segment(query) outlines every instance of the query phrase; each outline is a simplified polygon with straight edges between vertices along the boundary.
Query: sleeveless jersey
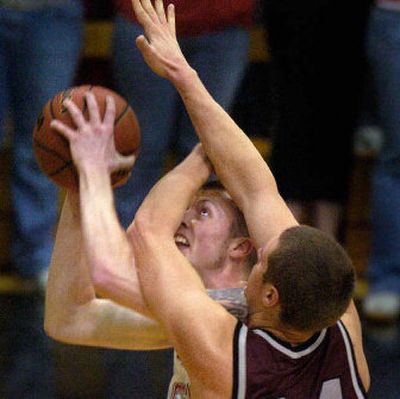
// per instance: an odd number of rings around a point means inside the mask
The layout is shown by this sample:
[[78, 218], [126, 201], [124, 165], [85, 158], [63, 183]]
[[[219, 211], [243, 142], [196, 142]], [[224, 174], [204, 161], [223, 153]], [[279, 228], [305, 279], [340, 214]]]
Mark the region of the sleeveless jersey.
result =
[[[217, 301], [229, 311], [233, 315], [243, 322], [244, 322], [247, 316], [247, 305], [243, 289], [239, 288], [232, 288], [228, 289], [218, 290], [211, 289], [207, 290], [210, 297]], [[174, 354], [174, 373], [169, 386], [167, 399], [190, 399], [190, 381], [186, 370], [175, 351]]]
[[338, 321], [334, 326], [327, 328], [316, 334], [308, 341], [296, 347], [292, 347], [264, 330], [258, 329], [249, 329], [243, 324], [239, 322], [236, 328], [234, 339], [234, 380], [233, 399], [361, 399], [367, 397], [359, 377], [351, 341], [347, 331], [342, 322]]

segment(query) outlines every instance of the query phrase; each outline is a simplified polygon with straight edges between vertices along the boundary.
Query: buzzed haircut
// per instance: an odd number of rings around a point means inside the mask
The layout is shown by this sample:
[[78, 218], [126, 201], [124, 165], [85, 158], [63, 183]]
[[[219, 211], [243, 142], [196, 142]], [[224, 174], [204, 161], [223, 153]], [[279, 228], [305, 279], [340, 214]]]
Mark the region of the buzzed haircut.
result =
[[355, 283], [355, 274], [353, 264], [343, 248], [331, 237], [317, 229], [307, 226], [295, 226], [284, 231], [279, 238], [278, 246], [267, 258], [268, 265], [263, 277], [264, 282], [268, 282], [274, 285], [278, 290], [281, 306], [280, 320], [284, 325], [300, 331], [318, 331], [333, 324], [340, 318], [347, 308], [353, 295]]

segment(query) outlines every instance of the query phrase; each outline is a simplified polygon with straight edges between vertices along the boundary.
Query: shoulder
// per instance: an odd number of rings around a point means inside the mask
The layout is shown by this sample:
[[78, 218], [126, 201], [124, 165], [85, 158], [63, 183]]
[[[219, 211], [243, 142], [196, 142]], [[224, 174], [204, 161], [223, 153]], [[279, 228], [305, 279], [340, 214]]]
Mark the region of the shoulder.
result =
[[370, 384], [370, 378], [368, 366], [363, 347], [361, 322], [354, 301], [351, 301], [350, 305], [343, 316], [342, 315], [341, 321], [346, 329], [350, 338], [354, 351], [357, 366], [364, 388], [368, 391]]

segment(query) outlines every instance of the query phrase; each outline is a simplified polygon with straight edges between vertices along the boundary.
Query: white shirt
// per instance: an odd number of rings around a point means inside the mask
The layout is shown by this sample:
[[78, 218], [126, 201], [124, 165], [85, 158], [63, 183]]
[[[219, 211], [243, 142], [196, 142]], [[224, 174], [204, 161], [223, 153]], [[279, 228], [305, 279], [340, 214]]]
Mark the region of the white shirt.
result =
[[[244, 290], [240, 288], [229, 288], [231, 289], [217, 290], [207, 290], [210, 297], [221, 304], [223, 306], [233, 315], [243, 322], [247, 319], [247, 306], [246, 299], [244, 295]], [[190, 381], [186, 370], [175, 351], [174, 354], [174, 372], [169, 387], [167, 399], [190, 399]]]

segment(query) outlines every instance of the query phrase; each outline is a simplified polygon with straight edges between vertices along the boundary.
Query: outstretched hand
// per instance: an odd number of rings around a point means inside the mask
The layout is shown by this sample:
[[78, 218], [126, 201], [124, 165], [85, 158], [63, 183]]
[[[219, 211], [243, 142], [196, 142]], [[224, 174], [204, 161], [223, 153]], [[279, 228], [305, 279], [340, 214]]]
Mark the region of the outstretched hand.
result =
[[181, 66], [189, 66], [182, 53], [176, 38], [175, 21], [175, 12], [173, 4], [169, 4], [165, 12], [163, 0], [155, 0], [154, 7], [151, 0], [132, 0], [133, 7], [138, 21], [143, 27], [145, 35], [140, 35], [136, 40], [136, 45], [141, 52], [145, 61], [152, 70], [160, 76], [169, 79], [173, 76], [174, 72], [178, 70]]
[[52, 120], [51, 126], [65, 137], [69, 142], [73, 161], [79, 172], [87, 171], [95, 171], [110, 174], [115, 171], [120, 170], [130, 170], [136, 160], [136, 156], [124, 156], [117, 152], [115, 147], [114, 136], [115, 104], [114, 100], [111, 96], [107, 96], [106, 101], [106, 108], [103, 120], [101, 118], [97, 102], [93, 93], [89, 92], [85, 94], [90, 119], [86, 120], [82, 112], [73, 101], [66, 99], [64, 103], [76, 127], [76, 129], [70, 127], [59, 120]]

